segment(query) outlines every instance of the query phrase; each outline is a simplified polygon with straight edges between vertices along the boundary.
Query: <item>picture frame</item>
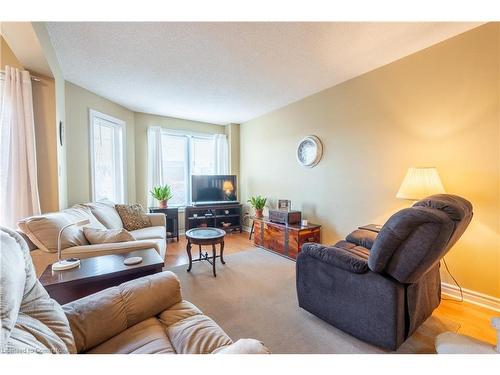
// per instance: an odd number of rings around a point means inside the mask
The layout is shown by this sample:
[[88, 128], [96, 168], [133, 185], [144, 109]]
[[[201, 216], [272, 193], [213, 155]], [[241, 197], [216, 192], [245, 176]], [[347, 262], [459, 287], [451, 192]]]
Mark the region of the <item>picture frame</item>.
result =
[[291, 202], [292, 201], [288, 200], [279, 199], [278, 202], [278, 210], [290, 211], [291, 209]]

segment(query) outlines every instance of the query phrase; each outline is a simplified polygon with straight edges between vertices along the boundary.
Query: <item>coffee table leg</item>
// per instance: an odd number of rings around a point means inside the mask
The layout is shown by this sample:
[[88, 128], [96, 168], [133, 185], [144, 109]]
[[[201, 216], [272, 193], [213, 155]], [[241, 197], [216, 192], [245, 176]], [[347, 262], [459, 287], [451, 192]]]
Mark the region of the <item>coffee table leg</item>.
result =
[[215, 278], [216, 276], [216, 248], [215, 244], [212, 244], [213, 260], [212, 264], [213, 266], [213, 272]]
[[223, 258], [224, 245], [224, 241], [223, 240], [220, 244], [220, 255], [221, 263], [224, 264], [226, 263]]
[[199, 258], [201, 261], [202, 257], [202, 249], [200, 244], [199, 246]]
[[191, 250], [191, 242], [188, 240], [186, 249], [187, 251], [188, 256], [189, 260], [189, 266], [187, 270], [187, 272], [191, 272], [190, 271], [192, 267], [192, 263]]

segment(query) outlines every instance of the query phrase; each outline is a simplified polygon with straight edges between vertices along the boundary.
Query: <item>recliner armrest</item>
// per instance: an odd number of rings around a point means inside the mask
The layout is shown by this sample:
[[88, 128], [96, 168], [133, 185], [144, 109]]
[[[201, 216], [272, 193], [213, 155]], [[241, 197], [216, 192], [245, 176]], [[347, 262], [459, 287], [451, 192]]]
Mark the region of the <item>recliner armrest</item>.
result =
[[174, 273], [166, 271], [152, 275], [143, 277], [123, 283], [116, 287], [109, 288], [64, 305], [63, 309], [68, 319], [78, 352], [84, 352], [98, 345], [134, 325], [144, 320], [157, 315], [182, 300], [179, 280]]
[[353, 243], [359, 246], [362, 246], [368, 249], [371, 249], [377, 237], [378, 233], [368, 230], [359, 229], [352, 232], [346, 237], [346, 241]]
[[324, 246], [316, 243], [305, 243], [302, 247], [299, 257], [308, 256], [315, 258], [323, 262], [345, 270], [354, 273], [362, 274], [368, 271], [368, 267], [367, 260], [341, 248], [333, 246], [331, 247]]

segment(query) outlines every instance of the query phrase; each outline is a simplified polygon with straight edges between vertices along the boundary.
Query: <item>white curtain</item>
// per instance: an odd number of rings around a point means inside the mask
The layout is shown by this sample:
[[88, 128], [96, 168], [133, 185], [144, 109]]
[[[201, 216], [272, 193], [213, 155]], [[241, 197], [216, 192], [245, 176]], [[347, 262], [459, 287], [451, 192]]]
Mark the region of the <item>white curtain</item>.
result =
[[160, 126], [148, 127], [148, 206], [155, 206], [155, 201], [149, 192], [154, 186], [167, 184], [166, 183], [165, 169], [163, 164], [162, 149], [163, 151], [162, 136], [162, 129]]
[[36, 151], [31, 78], [29, 72], [6, 66], [1, 89], [0, 126], [0, 224], [7, 227], [16, 228], [19, 219], [34, 215], [40, 214], [40, 206], [37, 181]]
[[223, 134], [214, 134], [215, 169], [214, 174], [224, 175], [229, 173], [229, 160], [228, 145], [227, 136]]

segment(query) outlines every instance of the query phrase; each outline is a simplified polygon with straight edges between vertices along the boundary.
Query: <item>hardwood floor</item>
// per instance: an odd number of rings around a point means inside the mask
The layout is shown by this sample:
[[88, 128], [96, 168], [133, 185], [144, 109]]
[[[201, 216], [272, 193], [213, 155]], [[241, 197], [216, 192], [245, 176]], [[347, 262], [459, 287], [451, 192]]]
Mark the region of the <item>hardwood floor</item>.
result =
[[[459, 302], [446, 300], [442, 300], [441, 304], [433, 313], [439, 317], [444, 317], [457, 323], [460, 325], [459, 332], [493, 344], [496, 343], [496, 331], [490, 326], [490, 319], [495, 316], [500, 316], [500, 313], [489, 309], [465, 302]], [[186, 252], [186, 239], [182, 235], [179, 242], [170, 241], [168, 244], [165, 266], [170, 267], [176, 266], [188, 263]], [[243, 232], [242, 234], [237, 233], [227, 235], [225, 241], [224, 256], [253, 248], [253, 243], [248, 240], [248, 233]], [[196, 249], [192, 254], [197, 254]], [[450, 298], [446, 296], [443, 298]]]

